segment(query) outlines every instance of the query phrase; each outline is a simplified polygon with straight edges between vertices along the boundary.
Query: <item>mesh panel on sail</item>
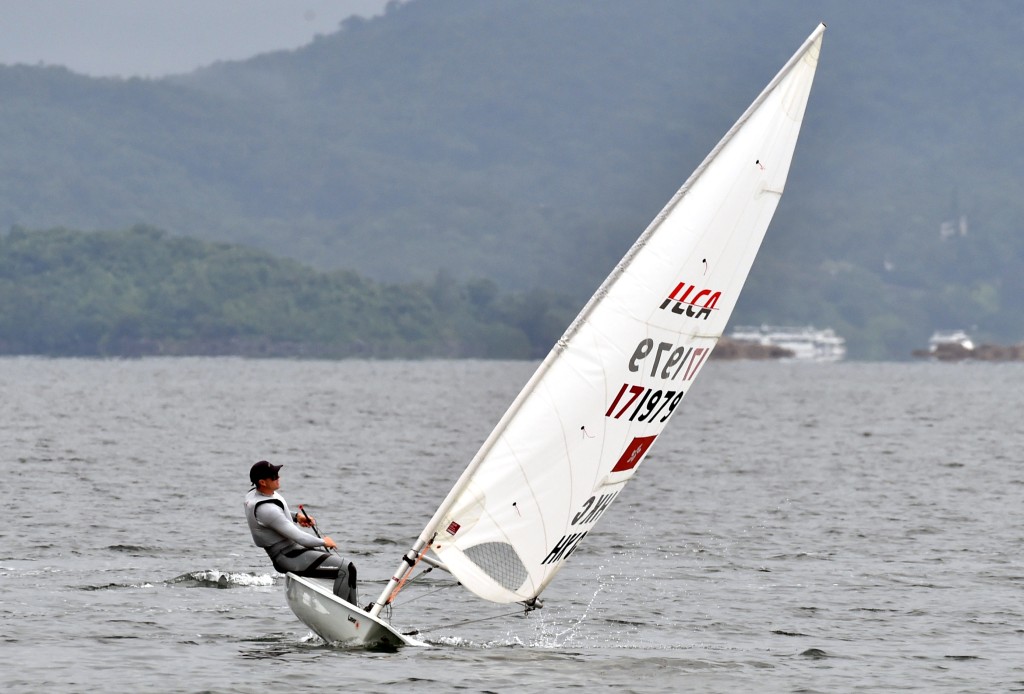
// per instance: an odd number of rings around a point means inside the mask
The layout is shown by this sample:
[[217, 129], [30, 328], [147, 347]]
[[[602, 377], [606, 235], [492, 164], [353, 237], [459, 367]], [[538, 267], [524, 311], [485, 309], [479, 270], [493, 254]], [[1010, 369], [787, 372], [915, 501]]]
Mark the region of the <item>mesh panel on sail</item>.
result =
[[511, 544], [500, 542], [487, 542], [467, 548], [462, 552], [491, 578], [509, 591], [517, 591], [527, 579], [528, 571]]

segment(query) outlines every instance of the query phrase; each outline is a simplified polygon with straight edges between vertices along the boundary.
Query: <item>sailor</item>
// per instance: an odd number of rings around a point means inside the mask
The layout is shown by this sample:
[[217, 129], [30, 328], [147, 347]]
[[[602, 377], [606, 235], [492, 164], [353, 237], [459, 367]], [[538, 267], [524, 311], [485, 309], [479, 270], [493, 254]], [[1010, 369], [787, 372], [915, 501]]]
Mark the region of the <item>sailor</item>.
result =
[[251, 466], [249, 477], [253, 487], [246, 495], [244, 505], [247, 520], [255, 545], [265, 549], [277, 571], [284, 573], [290, 572], [300, 576], [334, 579], [333, 593], [353, 605], [358, 605], [355, 565], [329, 550], [336, 549], [336, 543], [329, 537], [318, 537], [301, 530], [299, 526], [315, 528], [315, 520], [304, 513], [294, 515], [279, 492], [280, 484], [279, 472], [282, 466], [262, 460]]

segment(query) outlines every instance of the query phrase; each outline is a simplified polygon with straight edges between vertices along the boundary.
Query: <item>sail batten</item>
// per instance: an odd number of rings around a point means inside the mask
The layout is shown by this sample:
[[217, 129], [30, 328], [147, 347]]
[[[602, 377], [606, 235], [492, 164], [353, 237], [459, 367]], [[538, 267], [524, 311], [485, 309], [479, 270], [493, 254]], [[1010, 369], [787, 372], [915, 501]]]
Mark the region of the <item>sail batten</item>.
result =
[[530, 600], [540, 594], [633, 478], [705, 364], [725, 328], [784, 189], [814, 75], [824, 27], [819, 26], [741, 116], [633, 244], [531, 377], [425, 528], [414, 548], [418, 553], [426, 543], [468, 590], [489, 601], [506, 602]]

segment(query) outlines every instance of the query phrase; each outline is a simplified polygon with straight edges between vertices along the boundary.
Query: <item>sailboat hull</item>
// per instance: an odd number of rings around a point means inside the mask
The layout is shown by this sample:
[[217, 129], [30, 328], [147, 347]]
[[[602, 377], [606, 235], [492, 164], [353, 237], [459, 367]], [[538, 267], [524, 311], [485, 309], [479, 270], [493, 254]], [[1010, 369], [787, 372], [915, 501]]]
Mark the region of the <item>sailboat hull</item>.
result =
[[355, 647], [427, 645], [398, 632], [386, 622], [341, 599], [333, 594], [331, 582], [303, 577], [288, 573], [286, 577], [286, 593], [289, 606], [298, 618], [325, 641]]

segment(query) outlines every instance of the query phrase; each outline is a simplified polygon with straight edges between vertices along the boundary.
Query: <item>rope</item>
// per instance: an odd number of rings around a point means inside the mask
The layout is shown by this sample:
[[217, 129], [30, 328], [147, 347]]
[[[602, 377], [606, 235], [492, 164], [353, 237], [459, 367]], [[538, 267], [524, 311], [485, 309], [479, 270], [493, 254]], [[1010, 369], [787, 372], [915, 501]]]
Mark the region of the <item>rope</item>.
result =
[[504, 618], [521, 614], [519, 611], [497, 615], [475, 619], [467, 620], [460, 622], [444, 625], [446, 624], [439, 625], [431, 628], [418, 630], [421, 633], [425, 633], [444, 628], [454, 628], [464, 626], [470, 624], [496, 619]]
[[[417, 634], [430, 632], [445, 628], [454, 628], [480, 622], [514, 616], [521, 614], [519, 611], [474, 619], [448, 624], [442, 624], [430, 628], [418, 629], [413, 633]], [[400, 603], [392, 603], [389, 601], [386, 605], [389, 618], [390, 616], [392, 607], [398, 607], [403, 606], [423, 598], [434, 595], [444, 590], [461, 585], [461, 582], [456, 581], [448, 585], [441, 586], [431, 591], [426, 592], [416, 597], [405, 600]], [[433, 566], [426, 569], [407, 581], [407, 584], [411, 584], [419, 579], [426, 574], [433, 570]], [[527, 613], [536, 608], [526, 608]]]
[[431, 541], [424, 544], [422, 549], [407, 571], [405, 571], [403, 577], [395, 587], [385, 602], [385, 604], [391, 604], [399, 592], [401, 591], [408, 581], [408, 577], [418, 564], [429, 549], [433, 540], [431, 537]]
[[[419, 600], [422, 598], [433, 595], [441, 591], [457, 586], [462, 584], [456, 581], [448, 585], [445, 585], [428, 592], [426, 592], [416, 597], [395, 604], [395, 606], [403, 606], [415, 601]], [[410, 585], [426, 573], [427, 573], [432, 569], [428, 569], [409, 581]]]

